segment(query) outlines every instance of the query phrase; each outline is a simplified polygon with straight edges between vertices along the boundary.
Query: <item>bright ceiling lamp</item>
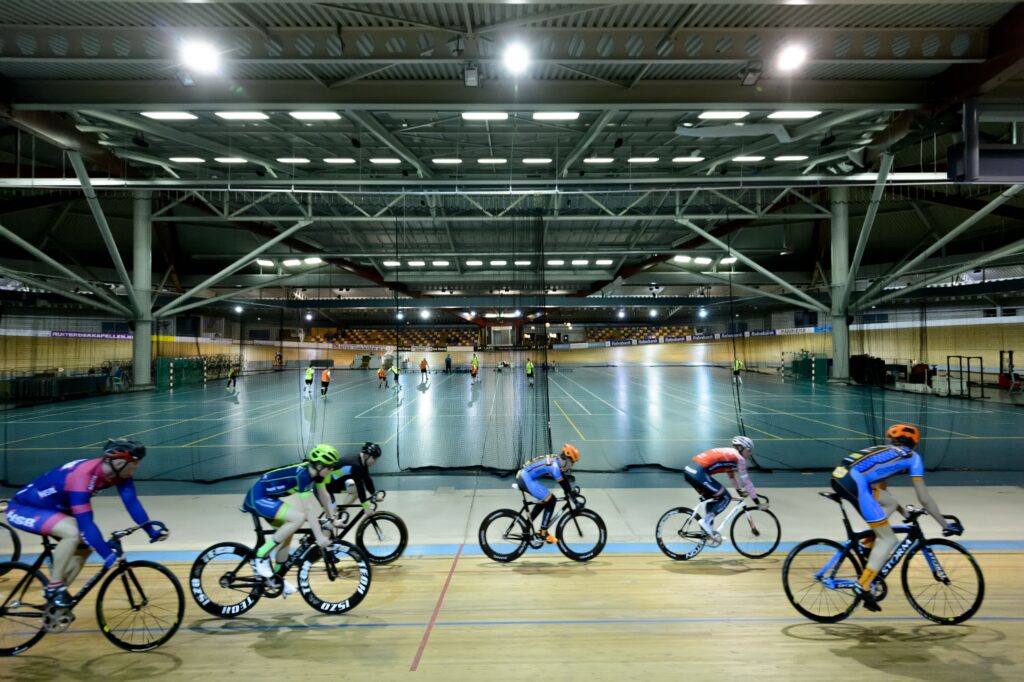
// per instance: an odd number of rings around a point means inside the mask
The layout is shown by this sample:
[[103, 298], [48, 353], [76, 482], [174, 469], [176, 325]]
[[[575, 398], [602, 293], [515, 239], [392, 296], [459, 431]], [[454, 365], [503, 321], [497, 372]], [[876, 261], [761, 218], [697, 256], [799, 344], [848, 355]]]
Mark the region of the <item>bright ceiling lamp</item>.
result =
[[599, 266], [607, 266], [613, 264], [613, 260], [611, 259], [597, 259], [596, 261], [595, 259], [595, 264]]
[[691, 262], [692, 258], [687, 255], [677, 255], [672, 259], [676, 262], [683, 263], [687, 263]]
[[467, 260], [465, 265], [472, 267], [478, 267], [483, 265], [483, 261], [481, 260]]
[[396, 165], [401, 163], [400, 159], [392, 157], [373, 157], [369, 159], [370, 163], [377, 165]]
[[436, 267], [445, 267], [449, 266], [449, 261], [447, 260], [433, 260], [432, 265]]
[[589, 265], [589, 260], [585, 259], [575, 259], [570, 262], [574, 266], [584, 266]]
[[738, 156], [731, 159], [735, 162], [745, 163], [748, 162], [759, 162], [764, 160], [765, 156], [755, 155], [749, 155], [745, 156]]
[[458, 165], [464, 162], [459, 158], [434, 158], [431, 162], [437, 165]]
[[531, 261], [529, 260], [515, 260], [514, 263], [517, 266], [527, 266], [531, 265]]
[[550, 112], [535, 112], [532, 116], [533, 120], [546, 121], [573, 121], [579, 118], [579, 112], [562, 112], [552, 111]]
[[481, 158], [477, 160], [478, 164], [487, 165], [499, 165], [507, 163], [507, 158]]
[[462, 112], [461, 117], [467, 121], [502, 121], [507, 120], [508, 114], [504, 112]]
[[625, 318], [626, 315], [625, 310], [620, 310], [617, 312], [617, 316], [620, 320], [621, 319]]
[[720, 264], [728, 265], [733, 264], [737, 262], [737, 257], [732, 256], [728, 257], [725, 257], [720, 260]]
[[808, 159], [808, 155], [782, 155], [774, 157], [774, 161], [779, 162], [785, 162], [804, 161]]
[[673, 163], [697, 163], [705, 160], [704, 157], [696, 156], [684, 156], [680, 157], [675, 157], [672, 159]]
[[176, 163], [204, 163], [205, 159], [198, 157], [193, 157], [186, 156], [182, 157], [170, 157], [169, 160]]
[[499, 259], [497, 260], [491, 260], [490, 263], [491, 266], [500, 267], [506, 266], [508, 261]]
[[795, 110], [793, 111], [777, 111], [768, 115], [767, 119], [780, 120], [805, 120], [819, 116], [823, 112], [812, 110]]
[[329, 164], [354, 164], [356, 159], [349, 157], [329, 157], [323, 159], [323, 162]]
[[215, 160], [216, 162], [224, 164], [242, 164], [247, 163], [247, 159], [240, 157], [216, 157]]
[[655, 317], [658, 315], [658, 311], [655, 309], [651, 309], [649, 312], [649, 316], [651, 317]]
[[192, 72], [202, 74], [209, 74], [217, 72], [220, 67], [220, 54], [212, 44], [202, 40], [187, 40], [181, 43], [179, 54], [182, 65]]
[[552, 159], [544, 157], [530, 157], [522, 159], [522, 164], [535, 165], [543, 165], [552, 163]]
[[149, 118], [153, 120], [196, 120], [197, 116], [189, 112], [177, 111], [145, 111], [140, 113], [141, 116]]
[[706, 257], [695, 257], [693, 260], [695, 264], [702, 265], [707, 265], [711, 263], [713, 259]]
[[614, 162], [614, 158], [610, 157], [601, 157], [596, 156], [592, 157], [584, 158], [583, 162], [589, 164], [609, 164]]
[[530, 62], [530, 55], [525, 46], [519, 43], [511, 43], [505, 50], [503, 56], [503, 62], [507, 70], [514, 75], [519, 75], [525, 72], [529, 68]]
[[390, 260], [386, 260], [382, 262], [385, 267], [399, 267], [402, 263], [399, 261]]
[[748, 116], [750, 112], [746, 111], [704, 111], [697, 118], [708, 120], [735, 120], [742, 119]]
[[285, 259], [282, 264], [288, 267], [296, 267], [301, 265], [301, 259]]
[[564, 260], [558, 259], [552, 259], [547, 261], [547, 264], [551, 266], [560, 266], [564, 265]]
[[309, 121], [338, 120], [342, 117], [337, 113], [332, 111], [293, 111], [288, 114], [296, 120]]
[[324, 261], [319, 257], [314, 256], [312, 257], [307, 257], [303, 259], [303, 262], [308, 265], [315, 265], [320, 264]]
[[285, 164], [305, 164], [310, 163], [310, 159], [303, 157], [280, 157], [276, 159], [277, 162]]
[[425, 261], [419, 260], [410, 260], [407, 264], [411, 267], [424, 267], [425, 265]]
[[256, 262], [258, 266], [265, 267], [273, 267], [275, 264], [273, 260], [263, 259], [257, 259]]
[[790, 73], [798, 69], [806, 62], [807, 56], [807, 50], [803, 46], [794, 44], [785, 46], [779, 53], [777, 60], [777, 65], [780, 71], [784, 73]]
[[635, 164], [648, 164], [657, 163], [660, 159], [657, 157], [628, 157], [628, 163]]
[[265, 120], [269, 119], [268, 115], [262, 112], [256, 111], [219, 111], [214, 114], [220, 118], [226, 120], [244, 121]]
[[429, 319], [431, 315], [430, 311], [426, 309], [422, 309], [419, 314], [422, 319]]

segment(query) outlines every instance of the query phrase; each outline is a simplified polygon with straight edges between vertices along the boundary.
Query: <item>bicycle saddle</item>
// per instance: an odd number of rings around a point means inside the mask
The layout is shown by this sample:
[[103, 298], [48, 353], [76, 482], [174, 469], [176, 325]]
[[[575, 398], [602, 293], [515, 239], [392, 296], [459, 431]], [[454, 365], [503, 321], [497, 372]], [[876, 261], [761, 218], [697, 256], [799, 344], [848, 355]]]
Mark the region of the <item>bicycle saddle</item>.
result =
[[837, 503], [841, 503], [841, 499], [837, 493], [829, 491], [825, 492], [819, 492], [818, 494], [833, 501]]

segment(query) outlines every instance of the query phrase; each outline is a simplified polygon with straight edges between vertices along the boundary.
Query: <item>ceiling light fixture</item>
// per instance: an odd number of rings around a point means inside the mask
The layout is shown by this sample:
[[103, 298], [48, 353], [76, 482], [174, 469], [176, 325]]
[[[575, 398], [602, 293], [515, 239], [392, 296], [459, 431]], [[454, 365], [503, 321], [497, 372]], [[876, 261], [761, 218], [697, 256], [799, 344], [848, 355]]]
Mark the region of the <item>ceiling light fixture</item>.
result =
[[507, 158], [481, 158], [477, 160], [478, 164], [487, 165], [499, 165], [507, 163]]
[[300, 259], [285, 259], [282, 264], [288, 267], [296, 267], [302, 264]]
[[699, 318], [703, 319], [707, 318], [708, 314], [708, 313], [707, 309], [702, 308], [698, 310], [698, 314]]
[[521, 159], [523, 164], [538, 165], [549, 164], [553, 161], [551, 158], [535, 157]]
[[338, 113], [331, 111], [293, 111], [288, 114], [296, 120], [309, 121], [339, 120], [341, 117]]
[[237, 313], [241, 313], [243, 312], [243, 308], [241, 306], [237, 305], [234, 307], [234, 311]]
[[390, 260], [386, 260], [382, 262], [385, 267], [397, 267], [401, 266], [401, 262], [400, 261]]
[[429, 319], [431, 315], [430, 311], [426, 309], [424, 309], [420, 311], [420, 315], [421, 319]]
[[411, 260], [407, 262], [410, 267], [424, 267], [425, 265], [425, 261], [419, 260]]
[[445, 267], [449, 266], [449, 261], [447, 260], [434, 260], [433, 262], [432, 260], [432, 265], [436, 267]]
[[691, 257], [687, 255], [677, 255], [672, 259], [676, 262], [683, 263], [688, 263], [692, 261]]
[[459, 158], [434, 158], [431, 162], [437, 165], [455, 165], [462, 164], [463, 160]]
[[275, 160], [279, 163], [297, 165], [310, 163], [310, 159], [302, 157], [280, 157]]
[[500, 267], [508, 265], [506, 260], [502, 260], [498, 259], [500, 260], [491, 260], [490, 263], [491, 266]]
[[209, 74], [217, 72], [220, 67], [220, 54], [212, 44], [201, 40], [186, 40], [181, 43], [179, 54], [182, 65], [194, 73]]
[[786, 45], [779, 53], [777, 61], [777, 65], [780, 71], [784, 73], [791, 73], [799, 68], [806, 62], [807, 56], [807, 50], [802, 45]]
[[624, 319], [626, 315], [625, 310], [620, 309], [617, 313], [617, 317], [620, 319]]
[[738, 259], [733, 256], [728, 256], [730, 257], [725, 257], [720, 260], [720, 264], [728, 265], [736, 263]]
[[323, 162], [329, 164], [355, 164], [355, 159], [348, 157], [329, 157], [323, 159]]
[[214, 112], [216, 116], [224, 120], [245, 121], [266, 120], [270, 117], [263, 112], [253, 111], [220, 111]]
[[401, 163], [400, 159], [392, 157], [373, 157], [369, 159], [370, 163], [377, 165], [396, 165]]
[[216, 157], [215, 159], [218, 163], [227, 164], [242, 164], [247, 163], [247, 159], [240, 157]]
[[507, 120], [508, 114], [504, 112], [462, 112], [461, 115], [462, 119], [468, 121], [502, 121]]
[[506, 48], [503, 55], [503, 62], [507, 70], [514, 75], [521, 75], [529, 68], [531, 59], [529, 52], [524, 45], [517, 43], [513, 43]]
[[258, 266], [265, 267], [273, 267], [275, 264], [273, 260], [263, 259], [257, 259], [256, 262]]
[[748, 116], [750, 112], [746, 111], [704, 111], [697, 117], [706, 120], [735, 120], [742, 119]]
[[170, 157], [169, 160], [176, 163], [204, 163], [205, 159], [198, 157], [189, 157]]
[[657, 157], [628, 157], [628, 163], [635, 164], [648, 164], [657, 163], [660, 159]]
[[589, 265], [589, 260], [585, 259], [575, 259], [570, 262], [574, 266], [584, 266]]
[[483, 261], [481, 260], [467, 260], [466, 265], [470, 267], [478, 267], [483, 265]]
[[597, 259], [596, 261], [595, 259], [595, 264], [599, 266], [605, 266], [610, 265], [614, 262], [613, 261], [612, 259]]
[[804, 161], [808, 159], [808, 155], [783, 155], [774, 157], [774, 161], [779, 162], [783, 162]]
[[315, 265], [320, 264], [323, 262], [321, 258], [316, 256], [308, 257], [303, 259], [303, 262], [308, 265]]
[[553, 111], [551, 112], [535, 112], [532, 116], [533, 120], [552, 121], [573, 121], [579, 118], [579, 112], [561, 112]]
[[529, 260], [516, 260], [515, 262], [514, 260], [514, 265], [519, 266], [527, 266], [531, 265], [531, 261]]
[[675, 157], [671, 160], [675, 163], [697, 163], [705, 160], [704, 157], [698, 156], [686, 156], [682, 157]]
[[693, 260], [694, 263], [700, 265], [707, 265], [711, 263], [712, 259], [708, 257], [695, 257]]
[[189, 112], [177, 111], [145, 111], [140, 113], [141, 116], [155, 120], [162, 120], [166, 121], [173, 120], [196, 120], [197, 116]]
[[745, 163], [750, 162], [759, 162], [764, 160], [766, 158], [764, 156], [756, 155], [750, 155], [748, 156], [738, 156], [731, 159], [735, 162]]
[[772, 113], [767, 116], [768, 119], [779, 120], [805, 120], [819, 116], [823, 112], [819, 111], [809, 110], [804, 111], [800, 110], [794, 110], [792, 111], [777, 111]]
[[558, 259], [552, 259], [547, 261], [547, 264], [551, 266], [560, 266], [564, 265], [564, 260]]
[[583, 162], [587, 164], [609, 164], [614, 162], [614, 158], [610, 157], [603, 157], [593, 156], [593, 157], [584, 158]]

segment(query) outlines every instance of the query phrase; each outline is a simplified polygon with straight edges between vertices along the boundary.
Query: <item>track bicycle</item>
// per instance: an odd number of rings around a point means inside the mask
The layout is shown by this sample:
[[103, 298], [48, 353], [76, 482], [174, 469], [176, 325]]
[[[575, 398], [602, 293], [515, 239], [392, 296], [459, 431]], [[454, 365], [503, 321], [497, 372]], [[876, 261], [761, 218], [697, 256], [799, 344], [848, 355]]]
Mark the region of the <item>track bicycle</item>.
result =
[[[52, 553], [56, 543], [46, 536], [42, 536], [43, 550], [32, 564], [10, 562], [0, 565], [0, 656], [11, 656], [23, 652], [34, 645], [46, 634], [64, 632], [76, 618], [73, 611], [96, 585], [100, 584], [96, 602], [96, 616], [101, 633], [116, 646], [131, 652], [147, 651], [163, 645], [178, 631], [184, 612], [184, 593], [179, 581], [169, 569], [160, 564], [146, 560], [118, 561], [110, 566], [105, 565], [94, 575], [88, 579], [73, 599], [71, 607], [60, 608], [47, 602], [43, 592], [47, 582], [41, 570], [44, 564], [52, 566]], [[147, 526], [166, 528], [157, 521], [113, 532], [108, 541], [118, 555], [122, 554], [120, 540]]]
[[[0, 562], [15, 562], [19, 561], [21, 554], [21, 544], [20, 539], [15, 529], [6, 523], [0, 521]], [[0, 518], [5, 518], [9, 500], [0, 500]]]
[[[481, 523], [478, 533], [479, 544], [486, 555], [494, 561], [506, 563], [519, 558], [528, 548], [540, 549], [547, 543], [534, 529], [529, 510], [538, 503], [530, 501], [525, 492], [514, 483], [513, 488], [522, 494], [523, 506], [518, 512], [512, 509], [499, 509], [488, 514]], [[571, 495], [555, 499], [563, 505], [552, 517], [551, 522], [559, 549], [567, 558], [580, 562], [589, 561], [597, 556], [604, 548], [607, 538], [607, 529], [602, 519], [595, 511], [585, 508], [586, 500], [581, 494], [579, 487], [574, 487]]]
[[[355, 527], [355, 543], [367, 560], [374, 564], [383, 565], [397, 560], [403, 554], [408, 542], [408, 530], [402, 519], [394, 513], [385, 511], [377, 511], [377, 504], [383, 501], [386, 495], [385, 491], [378, 491], [371, 502], [372, 508], [370, 514], [359, 504], [338, 506], [339, 515], [334, 532], [336, 539], [342, 539]], [[358, 510], [353, 517], [344, 509], [354, 509]]]
[[[307, 604], [322, 613], [339, 614], [355, 608], [365, 597], [371, 582], [370, 563], [359, 549], [351, 543], [335, 540], [323, 550], [317, 546], [311, 528], [301, 528], [294, 534], [301, 539], [270, 578], [261, 577], [252, 565], [255, 558], [255, 549], [243, 544], [234, 542], [217, 543], [204, 550], [194, 561], [189, 574], [189, 586], [193, 598], [204, 611], [217, 617], [234, 618], [248, 611], [262, 598], [275, 598], [284, 595], [284, 578], [293, 567], [298, 567], [298, 591]], [[241, 509], [252, 516], [256, 537], [255, 547], [262, 546], [273, 530], [264, 529], [260, 515]]]
[[[699, 522], [712, 498], [701, 497], [699, 504], [693, 509], [682, 507], [673, 508], [664, 513], [657, 523], [655, 534], [657, 544], [664, 554], [673, 560], [686, 560], [694, 558], [708, 545], [716, 547], [721, 544], [725, 528], [729, 527], [730, 540], [734, 548], [743, 556], [756, 559], [763, 558], [774, 552], [780, 542], [781, 530], [779, 520], [769, 509], [746, 505], [741, 497], [727, 514], [720, 514], [715, 536], [708, 536]], [[767, 507], [770, 499], [760, 494], [757, 498]]]
[[[979, 610], [984, 597], [984, 576], [974, 557], [961, 545], [945, 538], [925, 538], [918, 518], [928, 513], [924, 509], [908, 506], [903, 510], [905, 525], [892, 527], [895, 532], [906, 536], [894, 549], [873, 583], [872, 595], [879, 603], [889, 594], [885, 579], [902, 559], [901, 583], [908, 602], [924, 618], [940, 624], [955, 624], [965, 622]], [[842, 511], [847, 540], [843, 543], [821, 538], [804, 541], [792, 549], [783, 564], [782, 577], [786, 596], [797, 611], [816, 622], [835, 623], [847, 618], [863, 599], [852, 591], [866, 564], [870, 550], [861, 541], [875, 536], [872, 530], [854, 532], [840, 496], [833, 492], [819, 492], [822, 496], [839, 504]], [[957, 517], [946, 514], [946, 519], [961, 523]]]

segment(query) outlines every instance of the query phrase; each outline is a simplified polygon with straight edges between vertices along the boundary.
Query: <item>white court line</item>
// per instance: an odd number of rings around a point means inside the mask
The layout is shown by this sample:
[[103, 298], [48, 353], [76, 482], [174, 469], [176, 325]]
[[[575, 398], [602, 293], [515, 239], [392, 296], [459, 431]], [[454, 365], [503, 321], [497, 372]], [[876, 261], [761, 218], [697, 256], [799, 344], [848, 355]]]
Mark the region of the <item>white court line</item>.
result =
[[620, 414], [628, 417], [627, 413], [618, 408], [610, 403], [609, 403], [571, 378], [566, 375], [563, 375], [565, 379], [570, 381], [578, 386], [587, 393], [591, 395], [597, 399], [601, 402], [615, 410]]
[[567, 391], [560, 385], [551, 380], [550, 383], [557, 387], [585, 411], [587, 415], [592, 415], [587, 408], [575, 398], [572, 394]]

